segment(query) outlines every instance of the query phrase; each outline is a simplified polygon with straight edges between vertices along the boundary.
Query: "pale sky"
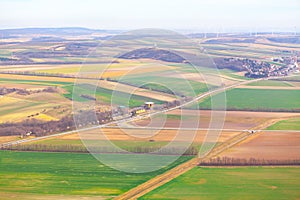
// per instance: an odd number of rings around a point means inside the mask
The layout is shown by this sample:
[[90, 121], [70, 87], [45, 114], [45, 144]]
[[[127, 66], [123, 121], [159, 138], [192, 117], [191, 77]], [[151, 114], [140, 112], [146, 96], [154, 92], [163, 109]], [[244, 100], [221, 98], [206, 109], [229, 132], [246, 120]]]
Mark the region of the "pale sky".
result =
[[266, 29], [275, 31], [287, 30], [291, 31], [300, 30], [300, 0], [104, 0], [0, 0], [0, 28], [47, 27], [83, 27], [99, 29], [126, 29], [151, 28], [179, 29], [194, 30], [217, 31], [230, 31], [231, 29], [258, 30]]

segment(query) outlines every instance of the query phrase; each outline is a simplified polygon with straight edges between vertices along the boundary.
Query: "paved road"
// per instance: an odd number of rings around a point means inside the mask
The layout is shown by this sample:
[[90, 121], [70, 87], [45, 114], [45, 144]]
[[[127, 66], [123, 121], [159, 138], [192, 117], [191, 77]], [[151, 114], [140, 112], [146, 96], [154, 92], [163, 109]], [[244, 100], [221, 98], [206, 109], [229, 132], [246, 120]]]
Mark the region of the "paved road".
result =
[[74, 133], [82, 131], [84, 131], [101, 128], [109, 127], [116, 123], [120, 124], [121, 123], [125, 123], [132, 122], [138, 120], [143, 119], [154, 116], [155, 115], [168, 112], [174, 110], [187, 106], [196, 102], [213, 94], [219, 93], [229, 89], [234, 88], [238, 86], [243, 85], [262, 80], [281, 78], [283, 77], [270, 77], [268, 78], [263, 78], [250, 80], [236, 83], [236, 84], [231, 85], [220, 88], [215, 89], [204, 93], [198, 96], [192, 100], [187, 102], [182, 103], [181, 105], [160, 111], [153, 112], [145, 115], [139, 115], [134, 117], [122, 119], [97, 126], [88, 127], [75, 130], [61, 133], [44, 136], [35, 138], [25, 139], [9, 142], [1, 144], [0, 148], [1, 147], [5, 147], [18, 144], [29, 142], [46, 139], [53, 137], [55, 137]]

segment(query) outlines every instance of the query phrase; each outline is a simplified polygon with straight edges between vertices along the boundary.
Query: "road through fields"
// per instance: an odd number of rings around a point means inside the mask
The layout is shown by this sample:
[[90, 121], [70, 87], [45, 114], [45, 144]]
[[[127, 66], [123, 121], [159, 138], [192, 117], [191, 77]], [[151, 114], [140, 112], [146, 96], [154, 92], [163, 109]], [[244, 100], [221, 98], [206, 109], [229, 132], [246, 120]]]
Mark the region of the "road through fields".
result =
[[139, 115], [134, 117], [122, 119], [104, 124], [96, 126], [88, 127], [75, 130], [66, 132], [49, 135], [35, 138], [24, 139], [5, 143], [1, 144], [0, 148], [1, 147], [4, 148], [8, 146], [24, 143], [29, 142], [46, 139], [59, 136], [70, 134], [82, 131], [86, 131], [94, 129], [103, 128], [111, 126], [117, 123], [118, 124], [131, 122], [151, 117], [158, 114], [164, 113], [184, 107], [194, 103], [211, 95], [217, 93], [246, 84], [259, 81], [264, 79], [260, 78], [262, 79], [255, 79], [237, 83], [235, 84], [220, 88], [215, 89], [204, 93], [198, 96], [190, 101], [185, 102], [175, 107], [170, 108], [160, 111], [153, 112], [145, 115]]

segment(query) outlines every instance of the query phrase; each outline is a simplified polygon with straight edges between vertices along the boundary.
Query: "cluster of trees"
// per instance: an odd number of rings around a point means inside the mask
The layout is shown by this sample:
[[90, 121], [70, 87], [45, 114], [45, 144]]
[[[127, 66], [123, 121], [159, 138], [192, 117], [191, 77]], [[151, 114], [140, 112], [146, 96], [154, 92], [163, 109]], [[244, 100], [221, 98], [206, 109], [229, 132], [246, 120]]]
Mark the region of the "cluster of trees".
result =
[[31, 135], [39, 136], [43, 136], [51, 134], [73, 130], [77, 127], [75, 126], [74, 119], [76, 120], [76, 124], [79, 128], [95, 124], [102, 124], [108, 122], [112, 120], [112, 115], [110, 111], [100, 112], [95, 113], [94, 111], [81, 111], [79, 114], [67, 116], [57, 121], [44, 121], [38, 120], [34, 118], [25, 120], [21, 122], [15, 123], [6, 123], [0, 124], [0, 136], [24, 135], [25, 135], [31, 131]]
[[262, 166], [267, 165], [265, 166], [274, 165], [300, 165], [300, 159], [286, 160], [272, 160], [260, 159], [252, 158], [246, 159], [240, 158], [222, 157], [223, 158], [218, 157], [216, 158], [210, 158], [212, 159], [202, 161], [199, 165], [204, 166]]
[[83, 94], [81, 95], [80, 96], [89, 100], [97, 101], [96, 100], [96, 98], [92, 96]]
[[55, 87], [48, 87], [44, 89], [40, 90], [29, 90], [16, 88], [12, 88], [0, 87], [0, 95], [4, 95], [16, 92], [17, 94], [22, 95], [29, 95], [29, 94], [45, 92], [53, 93], [57, 92], [57, 88]]
[[4, 62], [11, 61], [9, 62], [17, 61], [17, 59], [13, 59], [4, 57], [0, 57], [0, 61], [6, 61]]
[[77, 76], [68, 74], [54, 73], [39, 72], [31, 71], [4, 71], [0, 73], [7, 74], [16, 74], [20, 75], [37, 76], [41, 76], [54, 77], [71, 78], [77, 78], [75, 77]]
[[155, 60], [159, 60], [167, 62], [184, 63], [182, 62], [187, 61], [184, 58], [170, 51], [165, 50], [156, 48], [139, 48], [141, 49], [133, 50], [118, 57], [120, 58], [127, 59], [131, 59], [150, 58]]
[[6, 123], [0, 124], [0, 136], [22, 135], [25, 135], [30, 132], [34, 135], [37, 136], [42, 136], [59, 132], [63, 132], [65, 131], [74, 129], [74, 123], [72, 117], [65, 117], [58, 121], [47, 121], [47, 122], [35, 119], [35, 118], [25, 120], [21, 122], [15, 123]]
[[244, 64], [248, 62], [248, 59], [232, 58], [214, 58], [214, 61], [217, 67], [217, 68], [222, 69], [230, 69], [236, 71], [244, 71], [245, 69]]
[[154, 108], [154, 109], [161, 110], [175, 107], [180, 105], [186, 102], [188, 102], [192, 100], [192, 97], [185, 97], [179, 100], [175, 100], [170, 102], [167, 102], [163, 104], [160, 106], [156, 105]]
[[69, 144], [61, 145], [43, 144], [16, 144], [18, 145], [13, 145], [2, 147], [1, 148], [1, 149], [6, 150], [26, 151], [31, 151], [50, 152], [73, 152], [88, 153], [88, 152], [84, 145], [79, 145]]
[[100, 77], [100, 78], [87, 77], [83, 77], [70, 74], [54, 73], [39, 72], [31, 71], [2, 71], [1, 74], [16, 74], [20, 75], [35, 76], [42, 76], [51, 77], [68, 78], [80, 78], [96, 80], [103, 80], [114, 81], [109, 78], [104, 78]]

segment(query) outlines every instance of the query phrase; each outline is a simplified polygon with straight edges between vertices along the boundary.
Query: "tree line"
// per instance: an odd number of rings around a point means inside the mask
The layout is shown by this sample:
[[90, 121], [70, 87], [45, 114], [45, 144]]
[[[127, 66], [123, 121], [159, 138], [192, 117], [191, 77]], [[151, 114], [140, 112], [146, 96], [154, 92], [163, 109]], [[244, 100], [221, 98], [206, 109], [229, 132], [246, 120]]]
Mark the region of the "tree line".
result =
[[38, 120], [34, 118], [25, 120], [20, 122], [12, 123], [13, 122], [4, 123], [0, 124], [0, 136], [10, 136], [17, 135], [24, 136], [29, 133], [38, 137], [58, 133], [67, 131], [76, 130], [76, 124], [78, 128], [84, 127], [95, 124], [102, 124], [110, 121], [113, 119], [110, 111], [98, 112], [94, 112], [90, 110], [85, 111], [81, 111], [79, 114], [66, 116], [61, 119], [57, 121], [51, 120], [53, 121], [44, 121]]
[[[19, 144], [2, 147], [0, 145], [0, 149], [5, 150], [28, 151], [52, 152], [70, 152], [85, 153], [89, 152], [83, 144], [48, 144], [34, 143], [32, 144]], [[129, 146], [123, 147], [125, 146], [119, 147], [119, 148], [129, 152], [136, 153], [151, 153], [161, 155], [181, 155], [183, 151], [183, 155], [197, 155], [198, 151], [197, 146], [190, 146], [185, 152], [183, 147], [175, 147], [164, 149], [163, 150], [161, 145], [155, 146], [157, 145], [151, 146], [144, 146], [141, 142], [141, 146]], [[90, 149], [93, 149], [94, 152], [105, 153], [124, 153], [124, 151], [115, 148], [110, 146], [102, 145], [95, 145], [93, 146], [89, 146]]]
[[208, 160], [201, 161], [200, 166], [257, 166], [284, 165], [300, 165], [300, 159], [292, 159], [282, 160], [270, 159], [266, 159], [248, 158], [250, 159], [242, 158], [222, 157], [218, 157], [216, 158], [212, 158]]
[[31, 94], [44, 92], [53, 93], [58, 92], [57, 88], [55, 87], [48, 87], [44, 89], [34, 90], [21, 89], [17, 88], [12, 88], [0, 87], [0, 95], [4, 95], [8, 94], [13, 93], [15, 92], [16, 94], [23, 95], [29, 95]]

